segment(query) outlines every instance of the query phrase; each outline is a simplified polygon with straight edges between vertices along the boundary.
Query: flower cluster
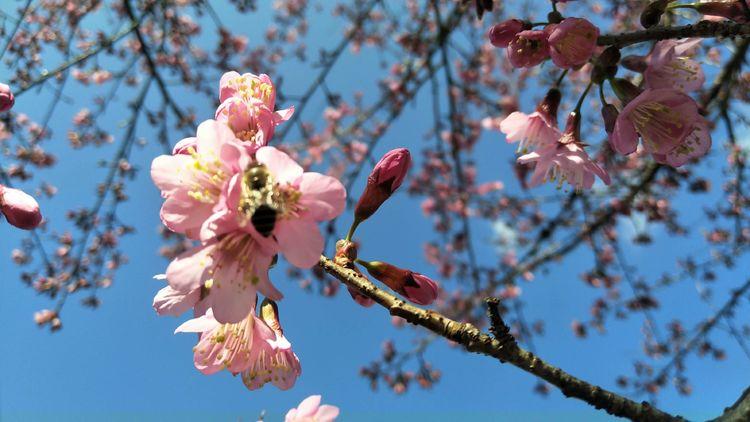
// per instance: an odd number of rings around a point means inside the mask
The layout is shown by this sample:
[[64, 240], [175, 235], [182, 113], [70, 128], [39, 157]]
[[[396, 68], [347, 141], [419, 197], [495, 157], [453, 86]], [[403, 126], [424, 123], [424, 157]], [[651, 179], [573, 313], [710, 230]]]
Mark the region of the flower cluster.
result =
[[[526, 154], [517, 159], [520, 165], [535, 165], [529, 186], [535, 186], [547, 180], [557, 180], [559, 186], [566, 181], [578, 190], [592, 188], [596, 176], [609, 185], [610, 179], [606, 171], [590, 158], [580, 137], [581, 106], [592, 85], [600, 85], [603, 121], [613, 151], [625, 155], [637, 152], [639, 137], [645, 150], [659, 163], [677, 167], [706, 154], [712, 144], [708, 121], [701, 116], [698, 104], [687, 94], [700, 88], [705, 80], [700, 64], [691, 58], [691, 53], [700, 43], [700, 39], [665, 40], [657, 42], [648, 56], [628, 56], [621, 59], [619, 48], [611, 47], [603, 50], [595, 58], [599, 30], [583, 18], [563, 18], [552, 13], [549, 18], [560, 22], [545, 24], [544, 30], [531, 30], [533, 24], [516, 19], [507, 20], [490, 28], [488, 35], [493, 46], [507, 49], [508, 59], [514, 67], [533, 67], [550, 58], [557, 67], [565, 69], [558, 82], [562, 82], [568, 69], [580, 69], [589, 62], [590, 81], [569, 118], [563, 133], [557, 127], [557, 111], [561, 95], [557, 87], [552, 88], [533, 114], [514, 111], [495, 126], [506, 136], [506, 142], [519, 142], [519, 151]], [[616, 75], [620, 64], [631, 71], [642, 73], [640, 86]], [[620, 102], [620, 108], [607, 102], [604, 95], [604, 85], [607, 81]]]
[[541, 30], [533, 30], [531, 24], [515, 19], [507, 20], [491, 27], [488, 34], [493, 45], [502, 48], [506, 48], [508, 59], [514, 67], [533, 67], [550, 58], [556, 66], [564, 69], [579, 68], [589, 60], [595, 51], [599, 34], [599, 29], [586, 19], [578, 18], [567, 18], [558, 23], [550, 23]]
[[[241, 373], [245, 386], [254, 390], [269, 382], [282, 389], [291, 388], [301, 371], [300, 364], [281, 328], [276, 301], [282, 299], [282, 294], [270, 281], [268, 273], [280, 253], [292, 265], [307, 269], [316, 264], [323, 250], [323, 239], [317, 224], [337, 217], [344, 210], [346, 193], [342, 184], [332, 177], [306, 171], [284, 152], [268, 145], [275, 126], [291, 116], [293, 108], [275, 112], [275, 89], [268, 76], [230, 72], [221, 77], [219, 106], [215, 120], [206, 120], [198, 126], [196, 136], [184, 139], [175, 145], [172, 154], [157, 157], [151, 165], [151, 177], [165, 199], [160, 214], [165, 227], [198, 243], [171, 261], [163, 277], [168, 285], [158, 292], [153, 305], [159, 315], [178, 315], [192, 308], [195, 318], [178, 327], [177, 332], [199, 332], [200, 340], [194, 351], [194, 364], [202, 373], [210, 374], [225, 368], [234, 374]], [[265, 297], [261, 305], [257, 307], [259, 293]]]
[[[0, 184], [0, 212], [10, 224], [20, 229], [29, 230], [33, 229], [40, 225], [42, 221], [42, 216], [37, 202], [33, 197], [22, 191]], [[8, 85], [0, 83], [0, 113], [6, 112], [12, 108], [15, 101], [13, 93], [11, 89]]]

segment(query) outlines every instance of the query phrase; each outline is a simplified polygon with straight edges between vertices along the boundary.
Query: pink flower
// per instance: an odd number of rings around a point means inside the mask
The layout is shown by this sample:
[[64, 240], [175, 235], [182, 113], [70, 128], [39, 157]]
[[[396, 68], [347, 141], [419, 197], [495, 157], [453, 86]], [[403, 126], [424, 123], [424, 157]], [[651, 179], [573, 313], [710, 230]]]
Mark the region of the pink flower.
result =
[[493, 46], [501, 48], [507, 48], [516, 35], [524, 29], [524, 24], [521, 20], [515, 19], [509, 19], [491, 27], [488, 32], [488, 36], [490, 41]]
[[565, 181], [578, 190], [592, 188], [596, 175], [606, 184], [610, 184], [610, 178], [606, 171], [593, 161], [584, 150], [579, 136], [580, 118], [578, 114], [571, 112], [565, 131], [558, 141], [547, 145], [538, 150], [522, 156], [517, 159], [518, 163], [523, 164], [536, 163], [529, 186], [536, 186], [548, 180], [552, 181], [557, 180], [560, 187]]
[[0, 210], [10, 224], [20, 229], [29, 230], [36, 228], [42, 222], [42, 216], [37, 201], [31, 196], [20, 190], [0, 185]]
[[220, 105], [216, 112], [215, 119], [224, 122], [230, 126], [238, 138], [251, 143], [251, 148], [257, 148], [268, 144], [274, 132], [275, 126], [291, 118], [294, 111], [293, 107], [275, 112], [275, 88], [268, 75], [262, 74], [258, 76], [248, 73], [241, 75], [235, 71], [224, 73], [220, 82]]
[[229, 128], [212, 120], [207, 120], [199, 125], [196, 138], [189, 138], [178, 143], [175, 147], [176, 155], [161, 155], [153, 160], [151, 168], [151, 177], [166, 200], [161, 209], [161, 221], [172, 231], [184, 234], [193, 239], [197, 239], [202, 226], [214, 212], [222, 197], [225, 196], [230, 176], [241, 171], [248, 165], [250, 158]]
[[221, 211], [215, 214], [204, 228], [202, 235], [204, 239], [214, 237], [237, 230], [252, 235], [256, 242], [264, 246], [271, 254], [282, 253], [291, 264], [301, 268], [309, 268], [317, 263], [323, 248], [323, 238], [318, 228], [317, 223], [335, 218], [344, 210], [346, 194], [344, 187], [337, 179], [317, 173], [306, 172], [284, 152], [272, 147], [262, 147], [256, 151], [256, 162], [246, 167], [243, 172], [232, 175]]
[[275, 288], [268, 277], [268, 270], [273, 259], [273, 255], [260, 245], [251, 235], [241, 232], [232, 232], [217, 240], [213, 240], [184, 252], [172, 261], [167, 268], [166, 275], [170, 290], [161, 290], [154, 300], [154, 305], [158, 312], [164, 314], [176, 314], [191, 303], [195, 304], [202, 293], [205, 297], [205, 306], [212, 307], [215, 319], [222, 323], [236, 323], [245, 318], [256, 301], [258, 291], [270, 299], [279, 300], [284, 296]]
[[[666, 89], [648, 89], [630, 101], [620, 113], [616, 121], [610, 140], [613, 149], [622, 154], [630, 154], [636, 150], [639, 134], [643, 141], [645, 150], [653, 155], [665, 156], [674, 152], [677, 147], [681, 146], [691, 148], [696, 151], [703, 151], [706, 145], [705, 136], [701, 133], [696, 133], [697, 126], [705, 127], [705, 121], [699, 113], [697, 104], [692, 98], [677, 90], [665, 88]], [[695, 148], [694, 143], [699, 141], [700, 146]], [[687, 147], [688, 143], [694, 147]]]
[[384, 262], [376, 261], [369, 262], [360, 260], [356, 261], [365, 267], [370, 275], [387, 285], [388, 287], [397, 292], [410, 301], [420, 305], [429, 305], [433, 303], [437, 297], [438, 293], [438, 287], [437, 283], [422, 274], [399, 268], [393, 265]]
[[597, 27], [585, 19], [579, 18], [567, 18], [560, 23], [554, 26], [549, 33], [549, 39], [548, 39], [552, 61], [560, 68], [576, 68], [582, 66], [589, 60], [596, 48], [599, 31]]
[[10, 87], [6, 84], [0, 83], [0, 112], [5, 112], [9, 110], [13, 107], [14, 103], [14, 96], [12, 92]]
[[679, 167], [687, 163], [689, 160], [701, 157], [707, 153], [710, 149], [712, 144], [708, 123], [705, 119], [701, 118], [695, 122], [692, 130], [682, 143], [666, 154], [653, 154], [654, 159], [660, 163], [669, 165], [673, 167]]
[[234, 374], [242, 374], [243, 381], [249, 389], [254, 390], [269, 382], [284, 390], [292, 387], [301, 372], [299, 360], [291, 350], [291, 344], [284, 336], [278, 320], [278, 311], [275, 303], [266, 299], [261, 306], [261, 317], [256, 316], [254, 305], [242, 320], [236, 323], [222, 324], [214, 318], [213, 309], [208, 309], [205, 315], [189, 320], [177, 328], [175, 332], [193, 332], [200, 333], [199, 342], [194, 348], [194, 363], [197, 369], [208, 376], [225, 369]]
[[649, 57], [648, 65], [644, 73], [646, 88], [652, 89], [665, 88], [673, 88], [685, 92], [697, 90], [704, 84], [705, 77], [700, 64], [689, 56], [687, 52], [700, 43], [701, 39], [683, 39], [681, 40], [666, 40], [657, 42]]
[[507, 53], [508, 58], [513, 66], [517, 68], [522, 67], [532, 67], [538, 65], [549, 57], [549, 50], [548, 35], [544, 31], [534, 30], [527, 30], [517, 33], [508, 46]]
[[285, 422], [333, 422], [338, 416], [340, 411], [338, 407], [330, 405], [321, 405], [321, 395], [312, 395], [303, 400], [297, 407], [289, 410], [285, 417]]
[[275, 126], [292, 116], [278, 116], [260, 102], [256, 100], [246, 101], [238, 97], [230, 97], [219, 106], [216, 113], [216, 120], [227, 124], [232, 130], [237, 138], [241, 140], [249, 143], [251, 152], [259, 147], [264, 146], [268, 144], [273, 135]]
[[529, 149], [534, 149], [539, 148], [554, 142], [560, 137], [560, 133], [557, 127], [557, 109], [560, 99], [560, 94], [559, 90], [553, 89], [548, 92], [545, 98], [537, 107], [536, 111], [528, 115], [521, 112], [513, 112], [500, 123], [499, 127], [500, 131], [506, 135], [506, 142], [510, 143], [519, 141], [518, 151], [526, 152]]
[[257, 320], [259, 324], [263, 324], [272, 330], [274, 338], [263, 337], [270, 348], [264, 347], [258, 355], [258, 359], [253, 361], [252, 365], [242, 373], [242, 381], [248, 389], [255, 390], [270, 382], [281, 390], [287, 390], [292, 387], [301, 373], [301, 368], [299, 360], [292, 350], [290, 342], [284, 337], [278, 315], [278, 308], [273, 301], [264, 300], [260, 313], [261, 318]]
[[374, 167], [367, 180], [367, 184], [364, 192], [361, 196], [355, 208], [355, 220], [359, 221], [363, 221], [375, 213], [380, 206], [399, 188], [406, 176], [411, 165], [411, 158], [408, 149], [404, 148], [399, 148], [390, 151], [384, 155]]

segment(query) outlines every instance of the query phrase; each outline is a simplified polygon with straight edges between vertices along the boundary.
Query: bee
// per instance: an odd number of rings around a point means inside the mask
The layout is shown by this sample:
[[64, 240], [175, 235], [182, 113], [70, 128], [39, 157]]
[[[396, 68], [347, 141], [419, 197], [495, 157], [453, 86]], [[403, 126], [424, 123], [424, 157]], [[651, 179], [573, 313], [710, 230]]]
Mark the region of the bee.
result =
[[263, 236], [266, 237], [270, 236], [275, 226], [277, 211], [273, 208], [264, 204], [256, 208], [251, 217], [251, 222], [256, 230]]
[[265, 237], [269, 237], [274, 229], [278, 214], [278, 209], [274, 200], [275, 192], [273, 179], [265, 165], [257, 163], [255, 163], [245, 171], [243, 182], [243, 197], [240, 204], [240, 208], [245, 214], [250, 216], [250, 221], [258, 233]]

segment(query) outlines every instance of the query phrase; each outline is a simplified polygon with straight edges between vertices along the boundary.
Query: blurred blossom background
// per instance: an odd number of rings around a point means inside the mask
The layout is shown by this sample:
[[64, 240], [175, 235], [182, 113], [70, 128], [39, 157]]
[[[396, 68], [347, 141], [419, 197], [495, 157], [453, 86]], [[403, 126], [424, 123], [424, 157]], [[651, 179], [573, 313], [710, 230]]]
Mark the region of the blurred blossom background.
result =
[[[299, 119], [278, 127], [272, 144], [294, 152], [306, 167], [341, 177], [354, 201], [363, 190], [368, 169], [388, 150], [409, 147], [415, 162], [404, 186], [357, 232], [361, 258], [391, 262], [441, 281], [440, 310], [457, 310], [450, 297], [475, 294], [456, 235], [468, 227], [475, 261], [484, 268], [508, 269], [529, 251], [537, 232], [558, 213], [571, 191], [551, 184], [524, 191], [514, 171], [515, 145], [508, 145], [500, 132], [481, 128], [481, 119], [507, 115], [506, 97], [514, 97], [520, 110], [532, 111], [556, 75], [549, 63], [532, 75], [504, 68], [505, 52], [491, 47], [484, 36], [490, 24], [511, 16], [543, 19], [549, 3], [540, 1], [507, 2], [479, 20], [470, 6], [451, 33], [446, 52], [457, 86], [473, 86], [479, 99], [466, 100], [467, 90], [455, 93], [469, 145], [458, 150], [473, 174], [471, 189], [484, 185], [489, 203], [534, 201], [533, 211], [483, 213], [481, 201], [471, 202], [467, 227], [456, 212], [449, 230], [440, 231], [424, 181], [449, 182], [423, 172], [431, 158], [425, 153], [449, 146], [439, 139], [450, 126], [446, 79], [438, 68], [435, 78], [418, 58], [435, 32], [434, 22], [419, 22], [414, 16], [435, 16], [429, 1], [365, 1], [176, 1], [154, 6], [131, 0], [155, 56], [164, 87], [155, 81], [144, 94], [135, 130], [132, 124], [133, 107], [148, 76], [146, 61], [127, 47], [137, 39], [131, 31], [100, 53], [29, 89], [21, 88], [90, 50], [103, 37], [129, 30], [125, 11], [118, 2], [102, 2], [71, 21], [71, 10], [91, 2], [33, 1], [27, 16], [48, 16], [53, 8], [58, 31], [48, 37], [73, 36], [68, 54], [51, 43], [37, 51], [32, 42], [8, 40], [27, 1], [0, 1], [1, 46], [8, 44], [0, 65], [0, 78], [17, 92], [13, 115], [3, 116], [0, 164], [7, 175], [25, 166], [33, 177], [12, 181], [36, 195], [48, 224], [36, 232], [50, 256], [77, 252], [77, 242], [66, 252], [58, 236], [68, 233], [78, 240], [83, 232], [69, 212], [97, 204], [97, 193], [124, 141], [131, 139], [115, 180], [122, 183], [121, 202], [111, 190], [102, 205], [102, 219], [90, 239], [116, 226], [129, 233], [115, 238], [117, 253], [107, 252], [88, 276], [91, 284], [68, 294], [60, 311], [61, 331], [34, 324], [34, 312], [61, 306], [62, 290], [53, 295], [22, 281], [43, 259], [28, 233], [0, 224], [0, 315], [5, 339], [0, 344], [0, 419], [4, 421], [167, 420], [256, 420], [281, 420], [286, 411], [311, 394], [323, 394], [323, 402], [341, 407], [342, 420], [608, 420], [608, 416], [513, 367], [474, 354], [394, 320], [381, 307], [360, 308], [336, 280], [290, 268], [282, 261], [270, 277], [286, 297], [279, 304], [282, 325], [302, 363], [302, 374], [293, 389], [283, 392], [270, 385], [251, 392], [227, 372], [205, 377], [192, 366], [193, 335], [172, 333], [187, 317], [157, 317], [150, 304], [162, 284], [151, 277], [164, 272], [169, 261], [159, 252], [173, 241], [160, 234], [159, 209], [163, 200], [149, 178], [150, 160], [193, 131], [198, 122], [214, 117], [220, 75], [225, 71], [268, 73], [277, 86], [279, 107], [296, 106]], [[667, 195], [654, 191], [654, 201], [663, 200], [684, 233], [650, 215], [658, 206], [620, 216], [611, 227], [619, 236], [616, 298], [606, 277], [596, 277], [590, 242], [494, 291], [507, 303], [507, 318], [525, 346], [546, 360], [590, 382], [692, 419], [715, 417], [748, 386], [747, 297], [738, 303], [731, 327], [724, 322], [684, 358], [684, 372], [670, 373], [665, 386], [634, 386], [668, 364], [677, 348], [747, 280], [750, 263], [738, 248], [729, 267], [710, 261], [723, 253], [719, 224], [706, 212], [726, 203], [728, 133], [719, 123], [710, 155], [676, 178], [678, 186]], [[599, 184], [561, 225], [547, 245], [560, 244], [598, 208], [622, 192]], [[628, 27], [605, 13], [615, 2], [581, 1], [564, 9], [594, 21], [605, 32]], [[587, 140], [597, 150], [605, 140], [595, 95], [584, 110]], [[700, 54], [709, 85], [733, 50], [724, 43]], [[349, 210], [330, 226], [326, 254], [333, 255], [333, 241], [345, 235], [353, 216]], [[40, 166], [19, 156], [18, 149], [37, 145], [56, 162]], [[572, 109], [580, 83], [573, 74], [563, 90], [563, 111]], [[750, 151], [748, 132], [739, 118], [734, 129], [738, 148]], [[38, 137], [17, 122], [21, 113], [48, 131]], [[367, 377], [376, 360], [384, 371], [412, 379]], [[444, 20], [462, 2], [438, 1]], [[424, 81], [416, 88], [402, 69], [413, 66]], [[25, 19], [18, 30], [32, 38], [39, 24]], [[672, 348], [644, 353], [655, 337]], [[164, 28], [185, 33], [161, 38], [147, 35]], [[451, 257], [430, 260], [428, 243]], [[352, 38], [348, 33], [362, 13], [366, 18]], [[626, 181], [638, 178], [635, 172], [611, 174]], [[425, 38], [406, 49], [404, 36]], [[361, 129], [345, 132], [357, 118], [365, 121]], [[748, 108], [738, 100], [732, 112], [743, 115]], [[469, 318], [481, 319], [485, 312], [479, 304]], [[704, 192], [693, 185], [702, 181], [713, 186]], [[682, 340], [668, 341], [679, 330], [687, 332]], [[430, 66], [444, 66], [437, 51]], [[408, 91], [389, 98], [384, 92], [403, 89]], [[383, 101], [371, 116], [363, 112]], [[597, 309], [607, 314], [596, 325]], [[481, 83], [482, 72], [496, 72]], [[537, 221], [529, 217], [536, 212], [546, 217]], [[181, 123], [173, 106], [185, 113]], [[606, 311], [593, 305], [604, 299]]]

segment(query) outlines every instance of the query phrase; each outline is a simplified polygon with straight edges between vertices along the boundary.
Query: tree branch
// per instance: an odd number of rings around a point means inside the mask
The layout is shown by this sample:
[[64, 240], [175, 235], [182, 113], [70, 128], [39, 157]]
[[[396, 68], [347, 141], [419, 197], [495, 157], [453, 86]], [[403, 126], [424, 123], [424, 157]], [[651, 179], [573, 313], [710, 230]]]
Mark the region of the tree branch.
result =
[[743, 37], [750, 37], [750, 23], [742, 24], [730, 21], [713, 22], [711, 21], [701, 21], [695, 24], [674, 27], [656, 26], [648, 29], [626, 33], [616, 34], [607, 34], [599, 36], [597, 41], [598, 45], [613, 45], [618, 47], [622, 47], [646, 41], [655, 41], [668, 39], [691, 38], [705, 38], [728, 37], [738, 36]]
[[400, 317], [411, 323], [421, 326], [445, 338], [460, 344], [468, 351], [494, 357], [502, 362], [507, 362], [558, 387], [564, 395], [582, 400], [613, 415], [638, 420], [661, 421], [679, 421], [684, 419], [670, 415], [653, 407], [647, 402], [638, 403], [575, 377], [541, 359], [532, 353], [519, 347], [517, 343], [503, 335], [504, 329], [499, 313], [492, 311], [492, 299], [489, 303], [494, 329], [500, 339], [493, 338], [483, 333], [474, 325], [453, 320], [437, 312], [416, 307], [377, 287], [363, 276], [352, 270], [338, 265], [322, 255], [319, 264], [324, 270], [360, 293], [370, 298], [388, 310], [391, 315]]

